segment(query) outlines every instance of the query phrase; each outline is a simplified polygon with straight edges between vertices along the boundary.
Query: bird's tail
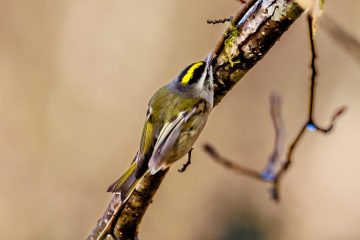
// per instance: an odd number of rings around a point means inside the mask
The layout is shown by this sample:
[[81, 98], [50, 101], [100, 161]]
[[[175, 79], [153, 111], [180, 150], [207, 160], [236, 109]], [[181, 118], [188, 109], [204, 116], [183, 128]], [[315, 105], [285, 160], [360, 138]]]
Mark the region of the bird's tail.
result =
[[127, 200], [135, 188], [138, 183], [142, 178], [144, 174], [141, 176], [136, 176], [138, 175], [136, 172], [137, 167], [137, 163], [138, 162], [134, 161], [133, 162], [124, 174], [112, 184], [108, 187], [107, 192], [120, 193], [121, 201], [124, 202]]

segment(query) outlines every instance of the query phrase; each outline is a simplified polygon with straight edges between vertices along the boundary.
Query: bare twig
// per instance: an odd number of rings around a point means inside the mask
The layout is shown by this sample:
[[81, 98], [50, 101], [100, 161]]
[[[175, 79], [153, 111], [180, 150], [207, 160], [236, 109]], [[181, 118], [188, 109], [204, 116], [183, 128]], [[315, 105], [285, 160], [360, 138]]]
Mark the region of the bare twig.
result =
[[204, 146], [204, 150], [218, 163], [224, 166], [225, 167], [230, 169], [242, 175], [257, 179], [263, 181], [263, 179], [258, 171], [239, 165], [230, 160], [227, 159], [219, 154], [213, 146], [209, 144], [205, 144]]
[[305, 134], [306, 130], [319, 132], [327, 134], [332, 130], [338, 117], [343, 114], [346, 108], [342, 107], [336, 111], [331, 119], [330, 124], [327, 128], [319, 127], [314, 121], [314, 111], [317, 75], [316, 66], [316, 50], [313, 31], [312, 18], [309, 14], [307, 18], [308, 21], [309, 35], [311, 50], [311, 63], [310, 65], [311, 69], [309, 102], [308, 119], [303, 125], [288, 148], [285, 161], [280, 166], [279, 170], [275, 170], [276, 166], [275, 166], [282, 151], [283, 141], [284, 129], [280, 112], [280, 105], [272, 103], [272, 109], [271, 114], [273, 121], [276, 134], [274, 150], [269, 160], [268, 165], [265, 170], [261, 173], [254, 170], [250, 170], [220, 156], [213, 147], [208, 144], [205, 147], [206, 152], [216, 161], [240, 174], [253, 177], [264, 181], [271, 182], [273, 185], [271, 190], [272, 198], [278, 202], [280, 199], [279, 188], [280, 182], [286, 171], [288, 170], [292, 163], [293, 153], [296, 148]]
[[214, 24], [212, 25], [218, 24], [222, 24], [227, 22], [231, 22], [233, 18], [233, 16], [231, 16], [229, 17], [221, 19], [209, 20], [207, 20], [208, 25], [209, 24]]
[[273, 152], [270, 156], [268, 162], [268, 164], [264, 171], [261, 173], [261, 177], [266, 180], [268, 181], [273, 180], [273, 173], [275, 172], [276, 166], [282, 153], [283, 153], [285, 142], [285, 128], [284, 123], [281, 112], [281, 100], [280, 96], [276, 94], [272, 94], [270, 99], [271, 105], [271, 116], [275, 133], [275, 140]]

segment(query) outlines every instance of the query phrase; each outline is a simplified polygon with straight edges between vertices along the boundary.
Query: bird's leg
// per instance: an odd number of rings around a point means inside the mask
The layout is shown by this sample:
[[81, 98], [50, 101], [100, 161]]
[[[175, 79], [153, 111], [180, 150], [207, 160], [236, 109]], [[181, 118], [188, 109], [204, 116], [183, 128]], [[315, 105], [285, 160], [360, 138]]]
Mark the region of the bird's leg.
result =
[[182, 168], [178, 169], [178, 172], [182, 173], [186, 171], [187, 167], [191, 164], [191, 154], [193, 149], [192, 147], [188, 153], [188, 159], [186, 163], [184, 164], [183, 164]]

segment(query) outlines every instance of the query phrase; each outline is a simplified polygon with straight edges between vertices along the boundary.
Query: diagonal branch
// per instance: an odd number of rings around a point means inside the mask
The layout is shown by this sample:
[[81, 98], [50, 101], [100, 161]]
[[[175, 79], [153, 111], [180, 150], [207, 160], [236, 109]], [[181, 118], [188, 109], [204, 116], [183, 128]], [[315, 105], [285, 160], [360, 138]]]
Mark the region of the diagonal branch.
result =
[[[290, 0], [249, 0], [247, 4], [242, 7], [235, 16], [233, 20], [233, 25], [227, 29], [212, 52], [212, 62], [214, 79], [215, 95], [214, 103], [218, 104], [228, 91], [261, 59], [288, 28], [302, 13], [303, 9], [297, 4]], [[88, 238], [89, 239], [136, 239], [140, 222], [153, 198], [154, 195], [165, 175], [167, 171], [163, 171], [151, 176], [145, 176], [136, 189], [125, 204], [122, 207], [118, 198], [115, 194], [108, 208]]]

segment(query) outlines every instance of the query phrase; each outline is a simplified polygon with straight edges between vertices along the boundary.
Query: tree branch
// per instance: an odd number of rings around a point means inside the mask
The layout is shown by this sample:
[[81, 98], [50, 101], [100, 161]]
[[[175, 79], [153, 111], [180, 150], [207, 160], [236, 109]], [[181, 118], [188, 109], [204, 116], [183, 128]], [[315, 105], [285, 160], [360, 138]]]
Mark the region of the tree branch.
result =
[[[250, 0], [235, 16], [232, 21], [233, 25], [228, 28], [219, 41], [212, 53], [212, 63], [214, 74], [215, 105], [217, 105], [226, 94], [257, 62], [261, 60], [268, 51], [295, 20], [302, 14], [303, 10], [299, 5], [290, 0]], [[154, 195], [166, 174], [166, 170], [151, 176], [145, 176], [125, 204], [121, 205], [119, 197], [114, 195], [106, 211], [99, 221], [88, 239], [137, 239], [137, 233], [140, 222], [145, 213], [147, 208], [152, 201]]]

